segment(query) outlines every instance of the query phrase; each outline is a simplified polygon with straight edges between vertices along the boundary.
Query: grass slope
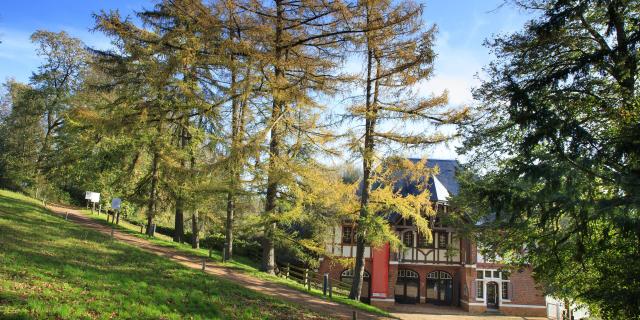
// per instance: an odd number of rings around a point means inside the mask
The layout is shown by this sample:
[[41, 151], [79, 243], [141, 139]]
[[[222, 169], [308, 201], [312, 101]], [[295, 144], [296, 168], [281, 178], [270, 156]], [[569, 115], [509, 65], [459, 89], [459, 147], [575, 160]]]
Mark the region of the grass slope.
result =
[[[223, 263], [221, 252], [213, 250], [211, 254], [212, 259], [223, 266], [235, 269], [258, 278], [276, 283], [325, 299], [330, 299], [323, 295], [322, 291], [316, 288], [309, 290], [303, 285], [295, 281], [267, 274], [259, 270], [259, 264], [245, 257], [235, 255], [233, 261]], [[111, 224], [120, 231], [146, 239], [157, 245], [172, 248], [176, 250], [196, 256], [208, 257], [210, 252], [206, 249], [193, 249], [188, 244], [172, 242], [172, 238], [158, 233], [152, 238], [140, 233], [140, 227], [120, 219], [120, 224], [116, 226]], [[391, 315], [386, 311], [371, 305], [350, 299], [336, 294], [331, 299], [332, 301], [351, 306], [358, 309], [382, 316], [391, 317]], [[89, 210], [81, 210], [85, 215], [98, 222], [103, 224], [107, 224], [107, 215], [94, 213]]]
[[108, 236], [81, 227], [52, 215], [33, 200], [17, 194], [0, 190], [0, 318], [8, 319], [206, 319], [322, 319], [326, 317], [293, 305], [244, 288], [231, 282], [184, 267], [167, 259], [152, 254], [123, 243], [111, 241]]

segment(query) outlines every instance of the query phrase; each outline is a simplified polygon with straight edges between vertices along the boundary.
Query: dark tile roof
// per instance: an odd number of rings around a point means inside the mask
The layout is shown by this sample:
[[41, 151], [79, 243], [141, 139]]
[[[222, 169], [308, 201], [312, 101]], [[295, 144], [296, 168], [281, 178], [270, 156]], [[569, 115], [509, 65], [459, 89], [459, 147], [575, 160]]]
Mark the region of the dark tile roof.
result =
[[[442, 194], [439, 194], [437, 186], [438, 182], [442, 184], [449, 195], [453, 196], [458, 194], [459, 190], [459, 185], [456, 178], [456, 171], [458, 167], [458, 163], [457, 160], [434, 159], [427, 159], [427, 167], [432, 168], [438, 167], [439, 173], [435, 175], [436, 180], [431, 175], [428, 182], [430, 194], [430, 198], [432, 201], [443, 200]], [[415, 185], [406, 185], [408, 193], [415, 193], [417, 190]], [[410, 158], [410, 160], [415, 163], [422, 159]]]

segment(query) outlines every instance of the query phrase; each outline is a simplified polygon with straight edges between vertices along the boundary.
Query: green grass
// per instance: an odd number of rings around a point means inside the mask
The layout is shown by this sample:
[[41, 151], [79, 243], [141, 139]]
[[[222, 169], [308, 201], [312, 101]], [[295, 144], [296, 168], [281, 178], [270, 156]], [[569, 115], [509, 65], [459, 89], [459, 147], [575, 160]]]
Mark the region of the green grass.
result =
[[5, 319], [225, 319], [323, 319], [327, 317], [250, 290], [223, 279], [184, 267], [168, 259], [157, 256], [121, 242], [113, 241], [106, 235], [84, 228], [50, 213], [34, 200], [11, 192], [0, 190], [0, 318]]
[[[324, 299], [328, 299], [320, 290], [313, 288], [309, 290], [303, 285], [293, 280], [282, 278], [259, 271], [257, 263], [245, 257], [234, 255], [234, 260], [223, 263], [221, 252], [213, 250], [212, 253], [212, 259], [222, 266], [229, 267], [264, 280], [274, 282]], [[209, 253], [209, 249], [194, 249], [188, 244], [173, 242], [170, 237], [156, 233], [156, 236], [152, 238], [140, 233], [140, 227], [126, 222], [121, 219], [119, 225], [115, 226], [120, 231], [142, 238], [147, 239], [156, 245], [173, 248], [179, 251], [196, 256], [208, 257]], [[334, 295], [331, 300], [340, 303], [351, 306], [357, 309], [387, 317], [391, 317], [388, 312], [371, 305], [350, 299], [344, 296]], [[107, 215], [94, 213], [92, 214], [90, 210], [82, 210], [83, 213], [96, 221], [106, 224]]]

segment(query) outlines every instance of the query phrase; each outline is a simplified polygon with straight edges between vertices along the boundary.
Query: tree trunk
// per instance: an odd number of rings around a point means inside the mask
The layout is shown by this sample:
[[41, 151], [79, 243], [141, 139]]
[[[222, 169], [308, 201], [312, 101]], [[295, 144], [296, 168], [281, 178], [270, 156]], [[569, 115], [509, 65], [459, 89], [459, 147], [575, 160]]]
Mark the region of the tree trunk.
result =
[[225, 227], [226, 227], [224, 258], [226, 260], [231, 260], [233, 256], [233, 225], [235, 209], [235, 197], [232, 192], [229, 192], [227, 199], [227, 210], [226, 223]]
[[277, 0], [276, 5], [277, 11], [275, 37], [275, 64], [274, 68], [275, 84], [273, 100], [273, 108], [271, 116], [271, 123], [272, 127], [270, 137], [270, 145], [269, 149], [270, 153], [265, 204], [265, 213], [267, 222], [265, 226], [263, 242], [262, 241], [263, 257], [262, 270], [273, 275], [275, 268], [275, 257], [274, 238], [276, 224], [270, 216], [275, 214], [278, 185], [278, 179], [277, 164], [273, 162], [278, 161], [281, 135], [281, 127], [279, 119], [283, 113], [284, 103], [279, 92], [284, 82], [284, 74], [281, 66], [282, 54], [280, 46], [283, 28], [283, 15], [284, 11], [281, 1]]
[[199, 248], [199, 235], [198, 214], [199, 213], [195, 212], [192, 215], [192, 235], [191, 244], [192, 248], [197, 249]]
[[154, 236], [155, 228], [152, 227], [154, 217], [156, 213], [157, 192], [158, 178], [158, 167], [159, 155], [157, 151], [154, 151], [152, 161], [151, 186], [150, 194], [148, 203], [147, 222], [147, 235]]
[[180, 243], [184, 240], [184, 214], [183, 201], [181, 197], [176, 200], [175, 217], [174, 228], [173, 241]]
[[[376, 105], [377, 99], [377, 80], [375, 89], [372, 95], [372, 84], [379, 76], [379, 66], [376, 66], [376, 76], [372, 80], [372, 75], [374, 60], [374, 53], [369, 42], [367, 56], [366, 106], [367, 116], [365, 120], [365, 129], [363, 159], [363, 182], [361, 194], [361, 205], [358, 225], [364, 225], [369, 214], [369, 199], [371, 184], [371, 171], [373, 164], [375, 146], [375, 142], [374, 138], [377, 113]], [[359, 228], [357, 233], [356, 246], [356, 252], [354, 274], [352, 285], [349, 296], [349, 299], [360, 300], [364, 273], [365, 259], [364, 253], [366, 242], [366, 234], [363, 228]]]

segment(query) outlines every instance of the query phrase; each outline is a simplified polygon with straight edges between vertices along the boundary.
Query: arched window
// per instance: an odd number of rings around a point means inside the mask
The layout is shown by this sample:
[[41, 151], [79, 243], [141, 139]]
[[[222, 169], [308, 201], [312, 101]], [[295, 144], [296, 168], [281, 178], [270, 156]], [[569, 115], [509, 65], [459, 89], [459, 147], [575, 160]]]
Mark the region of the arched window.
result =
[[419, 278], [419, 274], [416, 272], [412, 270], [408, 269], [399, 269], [398, 272], [398, 277], [401, 278]]
[[[351, 279], [354, 275], [354, 270], [352, 269], [346, 269], [341, 273], [341, 277], [351, 277]], [[369, 278], [370, 276], [370, 275], [365, 269], [363, 276], [363, 278]]]

